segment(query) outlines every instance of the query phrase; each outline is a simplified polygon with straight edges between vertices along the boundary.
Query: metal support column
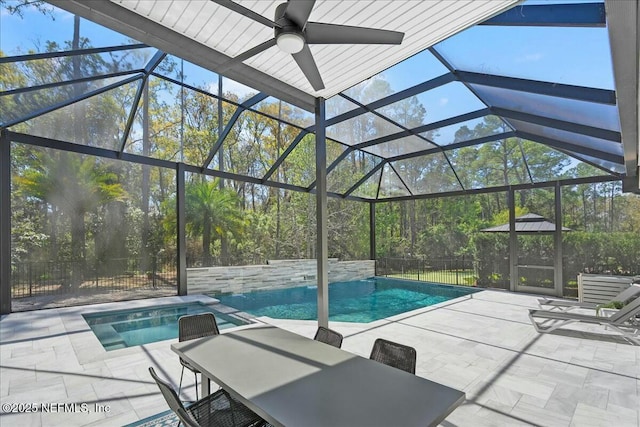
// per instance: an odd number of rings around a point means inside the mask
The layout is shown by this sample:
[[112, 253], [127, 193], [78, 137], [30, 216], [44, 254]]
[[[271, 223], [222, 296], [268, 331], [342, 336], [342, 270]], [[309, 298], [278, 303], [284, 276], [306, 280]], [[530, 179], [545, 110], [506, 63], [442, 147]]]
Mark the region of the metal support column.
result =
[[11, 179], [10, 172], [10, 142], [4, 131], [0, 137], [0, 314], [7, 314], [11, 312], [11, 278], [10, 274], [11, 268], [11, 235], [10, 218], [11, 214], [10, 203], [10, 183]]
[[376, 224], [375, 213], [376, 203], [369, 203], [369, 207], [370, 239], [370, 259], [375, 261], [376, 257]]
[[509, 212], [509, 259], [510, 287], [510, 291], [515, 292], [517, 288], [518, 280], [518, 258], [517, 237], [515, 227], [515, 190], [510, 185], [508, 192], [508, 197], [507, 197]]
[[177, 163], [176, 168], [176, 203], [177, 255], [177, 283], [178, 295], [187, 295], [187, 282], [186, 259], [186, 252], [187, 248], [186, 241], [186, 232], [185, 227], [186, 223], [185, 216], [185, 165], [182, 163]]
[[561, 187], [559, 182], [556, 182], [555, 189], [555, 221], [554, 244], [554, 286], [556, 295], [562, 297], [563, 295], [563, 255], [562, 232], [562, 218]]
[[317, 258], [317, 303], [318, 325], [328, 327], [329, 298], [328, 297], [328, 251], [327, 228], [327, 188], [326, 179], [327, 175], [326, 166], [325, 99], [320, 97], [315, 100], [316, 144], [315, 152], [316, 156], [316, 206], [317, 228], [316, 256]]

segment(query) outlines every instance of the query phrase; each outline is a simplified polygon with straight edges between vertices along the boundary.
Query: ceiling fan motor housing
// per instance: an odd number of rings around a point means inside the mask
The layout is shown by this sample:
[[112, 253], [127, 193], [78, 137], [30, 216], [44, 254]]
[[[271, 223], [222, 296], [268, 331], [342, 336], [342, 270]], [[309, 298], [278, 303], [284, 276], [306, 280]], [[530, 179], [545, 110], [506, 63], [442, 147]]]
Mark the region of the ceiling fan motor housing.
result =
[[296, 53], [303, 49], [305, 41], [304, 35], [301, 28], [297, 24], [290, 20], [285, 15], [285, 13], [288, 3], [283, 3], [277, 6], [275, 14], [275, 21], [278, 25], [274, 27], [274, 35], [280, 49], [288, 53]]

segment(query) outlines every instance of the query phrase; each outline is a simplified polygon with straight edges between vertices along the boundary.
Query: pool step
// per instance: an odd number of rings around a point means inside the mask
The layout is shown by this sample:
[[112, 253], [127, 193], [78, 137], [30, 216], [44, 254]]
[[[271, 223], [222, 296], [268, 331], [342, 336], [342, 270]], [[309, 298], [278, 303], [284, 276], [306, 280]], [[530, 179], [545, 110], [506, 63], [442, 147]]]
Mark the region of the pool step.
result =
[[238, 326], [238, 325], [232, 322], [222, 318], [219, 316], [217, 316], [216, 319], [217, 324], [219, 329], [224, 329], [233, 327]]
[[[125, 342], [117, 331], [111, 325], [107, 324], [99, 324], [97, 325], [93, 325], [92, 329], [97, 337], [104, 347], [111, 347], [122, 348], [127, 346]], [[123, 347], [115, 347], [120, 345]]]
[[[132, 318], [117, 320], [117, 316], [105, 317], [111, 323], [93, 323], [105, 319], [94, 319], [89, 322], [94, 333], [103, 346], [107, 351], [169, 339], [178, 337], [178, 318], [188, 314], [198, 314], [209, 310], [191, 310], [186, 313], [172, 311], [162, 314], [162, 308], [154, 316], [146, 317]], [[214, 311], [219, 329], [225, 329], [244, 324], [251, 323], [239, 318]], [[167, 328], [172, 330], [173, 335], [165, 333]], [[164, 329], [160, 339], [158, 329]]]
[[128, 319], [116, 321], [111, 322], [110, 325], [125, 325], [125, 330], [139, 329], [139, 327], [134, 325], [143, 325], [144, 328], [151, 326], [156, 326], [164, 324], [177, 323], [177, 318], [183, 315], [182, 314], [178, 315], [173, 313], [158, 316], [157, 315], [150, 317], [144, 317], [132, 319]]
[[[176, 324], [176, 331], [177, 329], [177, 319], [185, 314], [177, 315], [173, 313], [172, 314], [150, 317], [117, 321], [100, 326], [114, 326], [120, 330], [124, 330], [145, 329], [149, 327], [170, 324]], [[249, 323], [241, 319], [234, 319], [239, 323], [234, 323], [233, 320], [225, 319], [223, 313], [214, 313], [219, 328], [226, 328]], [[115, 329], [114, 333], [118, 333]]]

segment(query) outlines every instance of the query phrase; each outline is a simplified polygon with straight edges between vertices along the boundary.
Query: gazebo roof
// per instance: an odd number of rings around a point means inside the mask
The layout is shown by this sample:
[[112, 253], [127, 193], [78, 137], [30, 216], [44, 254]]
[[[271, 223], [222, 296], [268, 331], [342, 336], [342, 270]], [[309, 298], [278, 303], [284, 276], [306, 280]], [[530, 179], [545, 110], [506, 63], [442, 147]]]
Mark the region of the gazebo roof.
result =
[[[555, 224], [547, 220], [542, 216], [533, 213], [529, 213], [516, 218], [515, 221], [515, 233], [551, 233], [555, 232], [556, 226]], [[500, 232], [509, 233], [509, 223], [508, 223], [480, 230], [486, 232]], [[562, 227], [562, 231], [571, 231], [571, 229], [566, 227]]]

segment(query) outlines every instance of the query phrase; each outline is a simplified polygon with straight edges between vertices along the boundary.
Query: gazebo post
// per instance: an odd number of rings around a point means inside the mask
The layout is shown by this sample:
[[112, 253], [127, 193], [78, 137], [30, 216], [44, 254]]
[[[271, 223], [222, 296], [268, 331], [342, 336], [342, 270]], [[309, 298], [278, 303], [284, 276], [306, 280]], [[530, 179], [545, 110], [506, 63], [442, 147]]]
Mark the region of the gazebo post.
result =
[[562, 233], [562, 214], [561, 191], [561, 187], [559, 182], [556, 182], [555, 187], [555, 220], [554, 243], [554, 283], [555, 291], [557, 296], [563, 296], [563, 256]]

